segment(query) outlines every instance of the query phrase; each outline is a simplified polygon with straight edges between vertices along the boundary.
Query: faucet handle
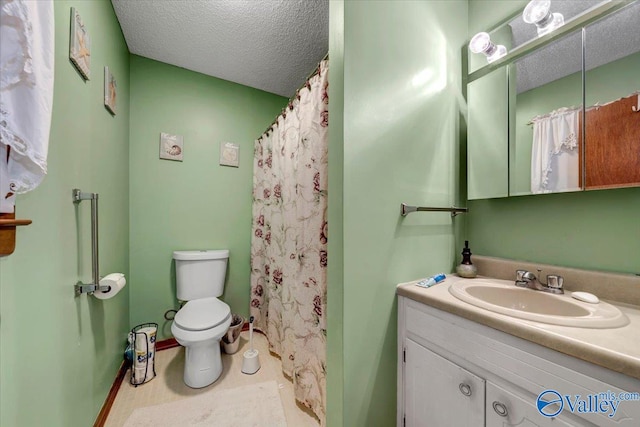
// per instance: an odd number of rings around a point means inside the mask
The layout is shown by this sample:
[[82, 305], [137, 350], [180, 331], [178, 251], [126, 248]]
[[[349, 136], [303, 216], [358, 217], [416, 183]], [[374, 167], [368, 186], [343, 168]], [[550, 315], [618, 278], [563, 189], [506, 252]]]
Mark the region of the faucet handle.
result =
[[522, 281], [524, 280], [523, 277], [526, 272], [527, 274], [527, 270], [516, 270], [516, 281]]
[[563, 288], [563, 277], [559, 275], [547, 275], [547, 284], [548, 288], [561, 291]]

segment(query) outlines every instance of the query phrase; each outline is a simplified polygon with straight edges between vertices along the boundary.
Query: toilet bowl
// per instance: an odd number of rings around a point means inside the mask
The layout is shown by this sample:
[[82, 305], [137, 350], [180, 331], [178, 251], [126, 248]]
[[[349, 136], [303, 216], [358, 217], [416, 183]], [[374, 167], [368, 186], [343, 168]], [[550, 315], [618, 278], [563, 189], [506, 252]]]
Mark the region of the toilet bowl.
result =
[[231, 311], [228, 305], [214, 297], [188, 301], [176, 314], [171, 329], [173, 335], [177, 342], [185, 348], [184, 382], [188, 386], [194, 388], [203, 388], [215, 382], [221, 374], [223, 369], [220, 348], [220, 340], [229, 329], [232, 319]]

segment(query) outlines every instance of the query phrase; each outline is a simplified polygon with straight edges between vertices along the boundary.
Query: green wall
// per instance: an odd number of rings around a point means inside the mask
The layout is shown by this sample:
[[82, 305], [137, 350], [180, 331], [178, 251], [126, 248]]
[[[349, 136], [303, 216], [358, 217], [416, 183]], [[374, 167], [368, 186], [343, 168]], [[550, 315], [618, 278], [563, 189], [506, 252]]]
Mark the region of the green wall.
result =
[[487, 31], [496, 27], [500, 24], [506, 22], [512, 17], [521, 12], [530, 0], [468, 0], [468, 6], [469, 10], [468, 15], [468, 39], [480, 31]]
[[[147, 322], [158, 322], [161, 339], [170, 336], [170, 322], [162, 318], [166, 310], [178, 307], [175, 290], [175, 268], [171, 257], [174, 250], [212, 249], [230, 249], [225, 292], [222, 299], [230, 305], [233, 312], [248, 316], [250, 288], [250, 255], [253, 158], [253, 143], [287, 103], [285, 98], [148, 59], [132, 55], [131, 61], [130, 196], [131, 325]], [[159, 160], [159, 137], [161, 132], [183, 135], [184, 139], [184, 162]], [[240, 144], [240, 167], [219, 166], [219, 145], [222, 141]]]
[[344, 125], [344, 0], [334, 0], [330, 2], [329, 61], [329, 122], [328, 161], [328, 221], [329, 227], [328, 254], [327, 289], [327, 356], [326, 425], [333, 427], [342, 426], [344, 409], [343, 400], [343, 383], [344, 379], [343, 368], [343, 295], [344, 291], [343, 204]]
[[[467, 29], [467, 1], [366, 2], [346, 1], [344, 7], [344, 111], [338, 119], [332, 106], [331, 125], [345, 126], [341, 138], [332, 131], [329, 146], [332, 159], [340, 157], [331, 150], [342, 149], [343, 169], [332, 168], [330, 174], [330, 192], [342, 180], [343, 200], [343, 224], [330, 223], [331, 230], [342, 229], [343, 247], [342, 266], [343, 290], [343, 417], [338, 422], [332, 414], [332, 425], [357, 426], [395, 426], [396, 410], [397, 315], [395, 289], [397, 283], [427, 276], [442, 271], [451, 272], [456, 260], [456, 229], [462, 218], [440, 213], [414, 214], [405, 218], [399, 216], [400, 202], [422, 205], [445, 206], [458, 202], [462, 103], [461, 57]], [[332, 394], [335, 383], [330, 377], [328, 395]], [[339, 285], [330, 282], [329, 294]], [[340, 272], [330, 271], [330, 278], [335, 278]], [[339, 12], [332, 9], [331, 20]]]
[[[102, 405], [122, 360], [126, 333], [129, 327], [129, 285], [111, 300], [102, 301], [86, 295], [74, 297], [74, 284], [79, 280], [89, 283], [92, 277], [91, 262], [90, 201], [75, 206], [71, 198], [71, 190], [76, 187], [88, 192], [98, 192], [100, 197], [100, 267], [103, 275], [112, 272], [129, 273], [129, 240], [128, 219], [129, 205], [128, 166], [129, 114], [129, 53], [109, 1], [69, 1], [55, 0], [55, 80], [53, 113], [48, 160], [48, 175], [36, 190], [17, 198], [18, 217], [32, 219], [34, 224], [18, 229], [16, 252], [0, 260], [0, 309], [2, 321], [0, 328], [0, 426], [20, 426], [74, 427], [91, 426]], [[91, 37], [91, 79], [85, 83], [68, 59], [71, 6], [78, 8]], [[109, 66], [118, 83], [118, 113], [114, 118], [103, 106], [103, 68]]]
[[[633, 273], [640, 273], [640, 223], [637, 218], [640, 207], [640, 188], [621, 189], [515, 197], [500, 199], [469, 201], [470, 213], [467, 218], [468, 236], [475, 253], [491, 256], [591, 269]], [[469, 37], [485, 28], [490, 27], [526, 6], [527, 0], [522, 0], [504, 2], [498, 1], [470, 0], [469, 5]]]
[[473, 245], [475, 253], [492, 256], [580, 268], [629, 273], [640, 273], [640, 224], [638, 220], [640, 205], [640, 188], [551, 194], [475, 201], [470, 202], [469, 227], [469, 239]]

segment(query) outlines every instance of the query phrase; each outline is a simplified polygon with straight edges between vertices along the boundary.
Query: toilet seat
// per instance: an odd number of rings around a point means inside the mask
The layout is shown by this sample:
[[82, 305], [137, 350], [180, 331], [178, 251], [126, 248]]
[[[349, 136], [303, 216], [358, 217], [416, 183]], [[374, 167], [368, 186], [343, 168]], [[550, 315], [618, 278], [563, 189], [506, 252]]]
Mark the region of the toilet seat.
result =
[[231, 311], [229, 306], [225, 303], [216, 298], [204, 298], [187, 302], [176, 314], [174, 320], [175, 324], [184, 330], [195, 331], [200, 331], [210, 329], [215, 327], [226, 321], [230, 317]]

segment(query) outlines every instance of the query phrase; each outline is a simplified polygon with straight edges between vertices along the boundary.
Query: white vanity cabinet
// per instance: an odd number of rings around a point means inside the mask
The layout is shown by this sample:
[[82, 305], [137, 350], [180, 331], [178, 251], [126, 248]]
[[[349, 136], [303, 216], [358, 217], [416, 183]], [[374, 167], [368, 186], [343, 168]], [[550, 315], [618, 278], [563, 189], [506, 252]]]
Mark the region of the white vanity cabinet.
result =
[[403, 422], [407, 427], [428, 426], [489, 426], [493, 427], [520, 426], [555, 426], [559, 427], [581, 425], [589, 425], [566, 422], [562, 417], [547, 418], [540, 416], [535, 405], [536, 396], [525, 399], [490, 382], [451, 362], [410, 339], [406, 339], [404, 347], [404, 405]]
[[567, 406], [555, 417], [549, 418], [539, 414], [537, 407], [537, 396], [545, 390], [555, 390], [562, 395], [579, 396], [583, 397], [603, 392], [640, 391], [640, 381], [574, 358], [402, 296], [398, 296], [398, 404], [397, 425], [409, 427], [554, 426], [591, 426], [606, 427], [621, 426], [636, 427], [640, 425], [640, 401], [621, 402], [613, 418], [603, 413], [581, 413], [570, 411]]

